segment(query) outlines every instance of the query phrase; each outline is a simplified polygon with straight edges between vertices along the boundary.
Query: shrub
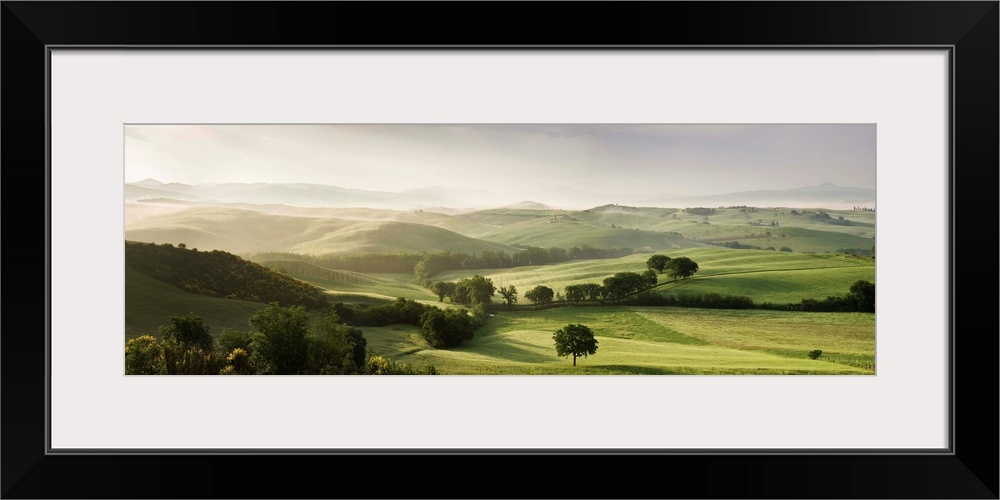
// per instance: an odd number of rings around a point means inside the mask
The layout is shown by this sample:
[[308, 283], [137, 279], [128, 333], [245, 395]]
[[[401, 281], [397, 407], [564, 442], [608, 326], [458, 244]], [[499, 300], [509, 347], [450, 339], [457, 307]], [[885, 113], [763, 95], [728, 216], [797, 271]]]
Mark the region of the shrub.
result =
[[139, 375], [152, 375], [165, 373], [164, 356], [163, 350], [154, 337], [150, 335], [142, 335], [127, 342], [125, 349], [125, 373]]

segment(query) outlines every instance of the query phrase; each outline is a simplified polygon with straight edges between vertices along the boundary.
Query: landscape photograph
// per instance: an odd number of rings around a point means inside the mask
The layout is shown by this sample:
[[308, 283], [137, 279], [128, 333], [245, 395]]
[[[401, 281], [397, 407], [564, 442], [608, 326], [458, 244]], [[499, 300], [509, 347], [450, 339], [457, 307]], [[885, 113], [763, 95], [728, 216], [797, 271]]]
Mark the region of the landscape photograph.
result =
[[139, 375], [876, 375], [876, 125], [868, 124], [131, 124], [124, 126], [124, 374]]

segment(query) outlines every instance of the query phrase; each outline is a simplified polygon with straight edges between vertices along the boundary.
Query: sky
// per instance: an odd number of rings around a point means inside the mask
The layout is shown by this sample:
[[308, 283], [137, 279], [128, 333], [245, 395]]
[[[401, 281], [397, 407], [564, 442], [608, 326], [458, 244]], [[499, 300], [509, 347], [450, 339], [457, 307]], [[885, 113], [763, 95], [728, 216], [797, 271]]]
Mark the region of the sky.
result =
[[125, 182], [136, 182], [147, 179], [188, 184], [238, 182], [307, 183], [392, 192], [429, 187], [530, 193], [547, 190], [580, 191], [605, 193], [706, 195], [755, 190], [786, 189], [830, 183], [838, 185], [874, 189], [876, 176], [876, 128], [875, 124], [701, 125], [591, 124], [337, 125], [125, 125]]

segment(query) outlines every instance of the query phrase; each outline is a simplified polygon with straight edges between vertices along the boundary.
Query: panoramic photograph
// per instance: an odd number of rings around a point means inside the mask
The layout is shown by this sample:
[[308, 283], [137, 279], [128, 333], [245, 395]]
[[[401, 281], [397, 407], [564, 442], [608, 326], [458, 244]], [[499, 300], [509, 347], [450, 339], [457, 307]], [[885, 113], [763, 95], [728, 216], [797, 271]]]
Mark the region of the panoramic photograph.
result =
[[124, 373], [130, 375], [875, 375], [876, 124], [148, 124], [124, 125]]

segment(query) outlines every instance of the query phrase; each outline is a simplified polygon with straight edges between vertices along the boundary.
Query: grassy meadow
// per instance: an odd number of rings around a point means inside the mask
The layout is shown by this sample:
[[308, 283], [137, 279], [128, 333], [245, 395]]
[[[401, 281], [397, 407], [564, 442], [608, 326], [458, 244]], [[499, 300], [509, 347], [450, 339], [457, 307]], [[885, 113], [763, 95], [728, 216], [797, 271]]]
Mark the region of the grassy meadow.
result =
[[[470, 341], [455, 349], [437, 350], [429, 348], [416, 327], [398, 325], [364, 329], [370, 350], [412, 364], [433, 364], [440, 374], [596, 374], [872, 374], [874, 367], [874, 316], [861, 313], [810, 313], [775, 311], [732, 311], [683, 308], [597, 307], [578, 308], [568, 307], [536, 311], [498, 312]], [[598, 341], [596, 355], [578, 359], [576, 368], [568, 359], [558, 357], [552, 347], [552, 332], [569, 323], [582, 323], [591, 327]], [[818, 360], [808, 359], [807, 352], [821, 348], [824, 356]]]
[[126, 340], [145, 334], [156, 335], [159, 327], [167, 324], [167, 318], [193, 312], [202, 316], [213, 335], [217, 335], [225, 328], [245, 330], [250, 316], [266, 306], [261, 303], [248, 301], [224, 299], [189, 293], [140, 273], [127, 266], [125, 266], [125, 306], [124, 329]]

